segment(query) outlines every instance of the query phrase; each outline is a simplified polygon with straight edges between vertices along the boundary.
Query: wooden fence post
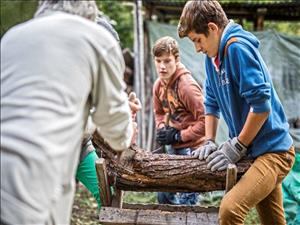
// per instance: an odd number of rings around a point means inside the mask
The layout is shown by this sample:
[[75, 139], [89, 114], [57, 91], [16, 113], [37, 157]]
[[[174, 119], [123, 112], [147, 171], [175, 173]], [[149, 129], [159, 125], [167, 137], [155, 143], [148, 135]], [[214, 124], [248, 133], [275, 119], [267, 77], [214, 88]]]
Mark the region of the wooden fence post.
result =
[[99, 189], [101, 202], [103, 206], [110, 206], [111, 204], [111, 192], [108, 180], [106, 167], [105, 160], [104, 158], [101, 158], [96, 161], [96, 168], [98, 180], [99, 184], [98, 183]]

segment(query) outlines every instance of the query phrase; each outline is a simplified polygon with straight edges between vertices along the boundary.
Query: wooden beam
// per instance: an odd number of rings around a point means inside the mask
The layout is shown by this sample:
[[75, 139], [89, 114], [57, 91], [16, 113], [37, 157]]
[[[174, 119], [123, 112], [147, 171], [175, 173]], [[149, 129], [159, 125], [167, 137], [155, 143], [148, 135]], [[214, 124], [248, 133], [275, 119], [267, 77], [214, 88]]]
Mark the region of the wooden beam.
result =
[[254, 29], [257, 31], [262, 31], [264, 28], [264, 19], [267, 12], [267, 9], [265, 8], [258, 8], [257, 11], [255, 24]]
[[123, 206], [124, 209], [132, 209], [139, 210], [137, 209], [144, 210], [156, 210], [174, 212], [185, 212], [204, 213], [217, 213], [219, 209], [216, 207], [211, 207], [213, 206], [206, 207], [195, 205], [189, 206], [191, 205], [179, 205], [159, 204], [145, 204], [139, 203], [135, 204], [129, 203], [124, 203]]
[[110, 206], [111, 204], [111, 194], [109, 182], [108, 183], [107, 171], [105, 163], [105, 159], [101, 158], [96, 161], [96, 168], [99, 186], [100, 197], [102, 205], [105, 206]]
[[101, 224], [106, 225], [159, 225], [200, 225], [218, 225], [218, 219], [217, 212], [204, 212], [200, 213], [188, 212], [173, 212], [157, 210], [143, 210], [124, 209], [120, 209], [109, 207], [102, 207], [100, 211], [99, 218]]
[[216, 213], [193, 213], [189, 212], [191, 213], [187, 213], [187, 219], [186, 224], [189, 225], [218, 225], [218, 214]]

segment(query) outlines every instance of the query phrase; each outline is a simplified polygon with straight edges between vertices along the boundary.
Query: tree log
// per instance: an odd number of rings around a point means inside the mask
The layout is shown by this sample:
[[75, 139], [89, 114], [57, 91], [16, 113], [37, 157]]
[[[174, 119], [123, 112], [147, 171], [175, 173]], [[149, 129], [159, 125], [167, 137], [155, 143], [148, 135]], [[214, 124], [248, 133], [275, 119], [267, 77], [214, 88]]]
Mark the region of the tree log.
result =
[[[128, 167], [121, 166], [116, 156], [116, 152], [109, 146], [96, 131], [93, 136], [93, 141], [97, 149], [101, 151], [102, 157], [106, 158], [108, 175], [116, 187], [121, 190], [138, 191], [157, 191], [180, 192], [203, 192], [219, 190], [224, 190], [226, 186], [226, 171], [213, 172], [207, 169], [207, 164], [204, 159], [202, 161], [192, 156], [184, 156], [161, 154], [153, 154], [135, 146], [129, 147], [136, 152], [134, 158]], [[237, 163], [237, 179], [239, 179], [247, 170], [250, 166], [252, 161], [248, 160], [242, 160]]]

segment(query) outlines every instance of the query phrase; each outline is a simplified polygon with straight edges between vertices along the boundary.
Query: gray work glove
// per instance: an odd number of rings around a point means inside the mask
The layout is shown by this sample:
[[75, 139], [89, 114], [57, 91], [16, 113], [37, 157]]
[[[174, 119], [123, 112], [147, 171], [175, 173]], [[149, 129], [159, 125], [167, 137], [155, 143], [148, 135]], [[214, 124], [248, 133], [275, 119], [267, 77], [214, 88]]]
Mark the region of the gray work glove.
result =
[[134, 150], [127, 148], [129, 149], [127, 149], [123, 151], [118, 153], [118, 160], [121, 166], [127, 167], [133, 159], [135, 155], [136, 152]]
[[229, 140], [225, 142], [219, 147], [217, 151], [213, 152], [212, 154], [207, 157], [206, 162], [208, 162], [208, 166], [207, 164], [208, 169], [211, 169], [211, 171], [216, 171], [216, 170], [220, 171], [226, 169], [229, 163], [235, 163], [239, 161], [242, 157], [246, 155], [247, 151], [247, 147], [242, 144], [238, 139], [237, 137], [233, 137], [235, 138]]
[[218, 146], [216, 144], [213, 140], [207, 140], [204, 144], [197, 149], [192, 152], [192, 155], [199, 158], [201, 160], [206, 159], [208, 156], [209, 155], [213, 152], [217, 150]]

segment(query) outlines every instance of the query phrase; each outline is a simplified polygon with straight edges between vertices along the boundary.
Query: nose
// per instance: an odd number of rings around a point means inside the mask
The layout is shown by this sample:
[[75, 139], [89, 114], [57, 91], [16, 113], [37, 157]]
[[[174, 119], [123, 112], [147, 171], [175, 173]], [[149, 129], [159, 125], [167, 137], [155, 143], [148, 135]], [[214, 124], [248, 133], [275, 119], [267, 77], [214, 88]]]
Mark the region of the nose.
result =
[[165, 69], [166, 68], [164, 63], [161, 63], [160, 66], [161, 69]]
[[194, 43], [194, 44], [196, 52], [201, 52], [202, 50], [202, 49], [199, 43], [195, 42]]

